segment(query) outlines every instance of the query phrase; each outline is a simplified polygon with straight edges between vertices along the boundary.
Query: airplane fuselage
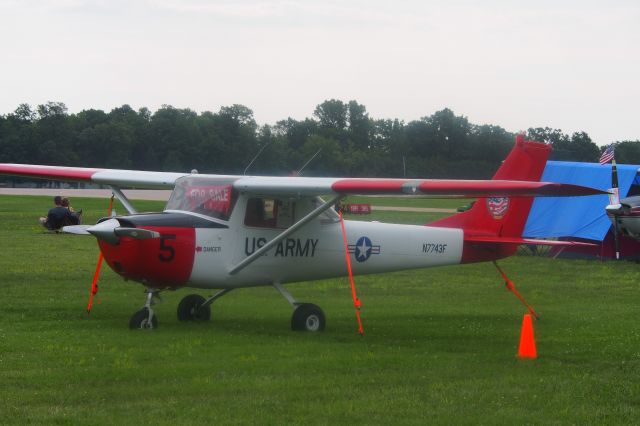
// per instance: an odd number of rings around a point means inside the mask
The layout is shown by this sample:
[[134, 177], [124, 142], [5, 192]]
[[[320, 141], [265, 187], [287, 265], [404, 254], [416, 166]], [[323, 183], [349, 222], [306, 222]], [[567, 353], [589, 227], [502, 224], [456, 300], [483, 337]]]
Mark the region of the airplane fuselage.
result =
[[[237, 287], [322, 279], [346, 275], [347, 271], [343, 238], [340, 222], [316, 223], [283, 240], [259, 259], [238, 274], [229, 275], [228, 270], [277, 235], [273, 231], [245, 228], [238, 232], [227, 230], [196, 230], [196, 254], [191, 275], [188, 284], [195, 287]], [[463, 237], [461, 230], [355, 221], [345, 221], [348, 249], [354, 274], [366, 274], [459, 263], [461, 258]]]
[[[275, 221], [268, 223], [252, 223], [248, 220], [247, 207], [252, 208], [248, 198], [240, 195], [228, 221], [215, 220], [194, 212], [169, 210], [162, 213], [133, 215], [116, 218], [122, 225], [159, 232], [159, 238], [145, 239], [122, 237], [114, 244], [102, 240], [98, 240], [106, 261], [114, 271], [126, 278], [143, 283], [146, 287], [163, 288], [195, 287], [200, 288], [236, 288], [321, 279], [347, 275], [344, 239], [339, 216], [332, 211], [328, 211], [278, 243], [252, 263], [237, 273], [230, 273], [234, 267], [280, 234], [281, 230]], [[461, 263], [463, 243], [463, 231], [459, 229], [344, 220], [349, 254], [354, 274], [367, 274]], [[293, 199], [286, 201], [304, 212], [304, 206], [296, 206]]]
[[631, 196], [623, 199], [617, 204], [607, 206], [606, 211], [609, 218], [613, 224], [617, 232], [621, 232], [626, 235], [637, 240], [640, 240], [640, 196]]

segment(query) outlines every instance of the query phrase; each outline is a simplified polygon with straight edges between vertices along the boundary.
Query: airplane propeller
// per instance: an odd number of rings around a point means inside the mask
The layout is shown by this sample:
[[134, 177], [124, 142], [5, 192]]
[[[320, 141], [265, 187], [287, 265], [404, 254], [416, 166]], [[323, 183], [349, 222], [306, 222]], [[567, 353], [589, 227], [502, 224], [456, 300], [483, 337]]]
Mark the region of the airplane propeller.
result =
[[93, 235], [97, 238], [116, 245], [121, 237], [129, 237], [139, 239], [160, 238], [160, 232], [138, 228], [122, 227], [116, 218], [112, 218], [85, 229], [89, 234]]
[[[94, 225], [78, 225], [64, 226], [61, 230], [65, 233], [80, 235], [92, 235], [99, 239], [107, 242], [111, 244], [117, 244], [121, 237], [128, 237], [138, 239], [160, 238], [160, 232], [137, 228], [124, 227], [120, 226], [120, 222], [114, 217], [112, 217], [114, 196], [112, 195], [110, 199], [107, 216], [111, 218], [102, 221]], [[97, 281], [100, 273], [103, 259], [103, 255], [100, 251], [92, 282], [90, 297], [87, 307], [87, 313], [90, 314], [93, 298], [98, 291]]]
[[93, 226], [94, 225], [71, 225], [69, 226], [65, 226], [62, 228], [62, 232], [76, 235], [92, 235], [86, 230], [89, 228]]
[[103, 240], [112, 244], [116, 244], [120, 237], [129, 237], [139, 239], [160, 238], [160, 232], [137, 228], [121, 227], [119, 221], [116, 219], [112, 218], [94, 225], [76, 225], [63, 227], [63, 232], [78, 235], [92, 235], [99, 239]]

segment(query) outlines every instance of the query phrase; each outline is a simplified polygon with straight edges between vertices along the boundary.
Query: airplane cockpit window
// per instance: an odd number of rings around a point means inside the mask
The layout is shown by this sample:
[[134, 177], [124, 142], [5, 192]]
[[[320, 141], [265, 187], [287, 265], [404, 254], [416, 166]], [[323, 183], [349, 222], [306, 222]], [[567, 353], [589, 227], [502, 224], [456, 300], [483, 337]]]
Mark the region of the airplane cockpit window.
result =
[[[286, 229], [323, 204], [324, 200], [320, 197], [310, 198], [298, 198], [294, 199], [286, 198], [254, 197], [248, 199], [245, 212], [244, 224], [250, 227]], [[319, 220], [323, 223], [333, 223], [339, 221], [339, 215], [332, 209], [327, 209], [319, 215]]]
[[193, 212], [223, 220], [228, 220], [231, 214], [237, 198], [236, 192], [233, 188], [233, 183], [235, 179], [215, 178], [210, 178], [194, 176], [186, 176], [177, 180], [175, 187], [166, 205], [165, 210], [176, 210]]
[[262, 198], [249, 198], [246, 205], [244, 224], [251, 227], [270, 228], [287, 228], [293, 224], [295, 208], [295, 202], [287, 199]]

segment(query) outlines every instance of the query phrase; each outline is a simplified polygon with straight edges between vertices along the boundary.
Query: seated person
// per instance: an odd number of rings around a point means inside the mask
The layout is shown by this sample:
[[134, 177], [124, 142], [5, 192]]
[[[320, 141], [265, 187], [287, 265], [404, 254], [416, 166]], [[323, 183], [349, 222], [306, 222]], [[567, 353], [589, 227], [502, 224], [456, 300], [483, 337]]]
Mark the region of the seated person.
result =
[[68, 209], [71, 214], [71, 218], [70, 223], [65, 223], [65, 225], [74, 225], [81, 224], [82, 222], [82, 209], [81, 209], [77, 212], [75, 211], [73, 207], [71, 207], [69, 198], [67, 197], [62, 197], [61, 201], [61, 205], [66, 208]]
[[53, 198], [55, 206], [49, 210], [46, 217], [41, 217], [39, 221], [46, 228], [50, 230], [58, 230], [64, 226], [78, 224], [79, 220], [77, 216], [74, 216], [70, 210], [62, 205], [62, 197], [57, 196]]

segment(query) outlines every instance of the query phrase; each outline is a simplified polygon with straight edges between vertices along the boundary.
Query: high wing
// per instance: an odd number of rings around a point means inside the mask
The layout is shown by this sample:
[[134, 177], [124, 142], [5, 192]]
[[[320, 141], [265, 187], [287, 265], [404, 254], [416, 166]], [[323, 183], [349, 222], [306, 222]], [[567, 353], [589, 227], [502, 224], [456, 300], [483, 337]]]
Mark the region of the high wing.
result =
[[77, 182], [84, 182], [122, 187], [130, 187], [152, 189], [169, 189], [174, 187], [176, 179], [189, 174], [187, 173], [157, 172], [129, 170], [70, 167], [22, 164], [0, 164], [0, 174], [20, 176], [53, 180]]
[[433, 197], [455, 197], [462, 198], [507, 196], [514, 197], [547, 196], [576, 196], [602, 194], [607, 192], [591, 188], [575, 185], [544, 182], [505, 180], [470, 180], [428, 179], [421, 180], [407, 179], [389, 179], [315, 178], [291, 177], [243, 177], [234, 182], [234, 188], [243, 192], [262, 194], [310, 196], [331, 194], [346, 195], [350, 194], [369, 195], [419, 195]]
[[[376, 179], [289, 177], [278, 177], [215, 175], [202, 174], [198, 176], [227, 183], [232, 179], [234, 189], [244, 193], [278, 195], [303, 196], [365, 194], [374, 195], [418, 195], [436, 197], [494, 197], [503, 196], [518, 197], [541, 196], [571, 196], [605, 194], [605, 191], [575, 185], [544, 182], [505, 180], [469, 180], [427, 179], [423, 180], [409, 179]], [[123, 188], [169, 189], [175, 186], [176, 180], [190, 174], [185, 173], [70, 167], [0, 163], [0, 174], [12, 175], [53, 180], [86, 182]]]

